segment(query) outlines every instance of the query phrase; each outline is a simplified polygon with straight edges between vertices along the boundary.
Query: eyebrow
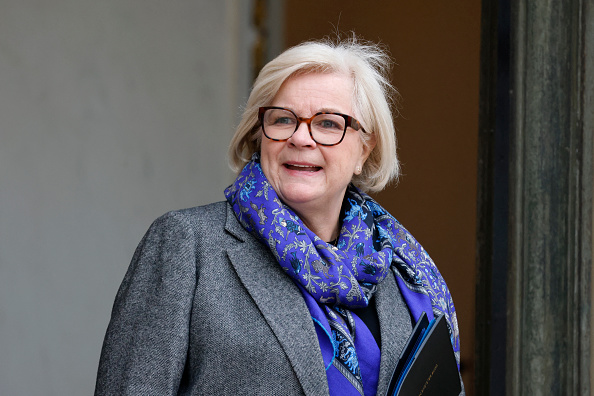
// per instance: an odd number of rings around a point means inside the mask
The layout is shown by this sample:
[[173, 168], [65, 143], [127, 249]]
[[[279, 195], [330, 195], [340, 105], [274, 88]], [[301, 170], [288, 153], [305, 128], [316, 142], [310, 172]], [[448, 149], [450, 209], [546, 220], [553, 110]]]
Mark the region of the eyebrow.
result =
[[323, 108], [318, 111], [318, 112], [322, 112], [337, 113], [341, 113], [342, 115], [342, 112], [336, 109], [332, 108]]
[[[325, 108], [318, 109], [313, 113], [311, 114], [324, 113], [334, 113], [345, 114], [347, 113], [343, 113], [339, 110], [335, 108], [323, 107]], [[280, 106], [278, 107], [283, 107], [292, 111], [297, 114], [298, 113], [294, 108], [287, 106]], [[298, 115], [301, 116], [303, 115]]]

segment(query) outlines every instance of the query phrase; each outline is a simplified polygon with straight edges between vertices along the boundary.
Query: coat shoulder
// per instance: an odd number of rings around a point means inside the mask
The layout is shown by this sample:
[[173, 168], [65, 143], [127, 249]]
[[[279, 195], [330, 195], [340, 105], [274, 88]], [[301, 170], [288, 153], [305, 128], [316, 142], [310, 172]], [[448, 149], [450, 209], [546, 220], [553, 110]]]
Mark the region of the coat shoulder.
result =
[[224, 246], [230, 248], [238, 242], [249, 242], [245, 247], [256, 245], [255, 240], [243, 227], [238, 221], [232, 208], [227, 201], [220, 201], [201, 206], [171, 211], [166, 213], [153, 222], [153, 226], [162, 229], [174, 230], [177, 237], [186, 237], [195, 240], [199, 247], [210, 248], [217, 244], [219, 248]]
[[227, 208], [228, 204], [225, 200], [205, 205], [183, 209], [170, 211], [162, 215], [154, 221], [152, 226], [162, 229], [176, 229], [180, 232], [188, 233], [194, 236], [204, 235], [205, 230], [210, 234], [216, 234], [218, 231], [223, 232], [227, 219]]
[[228, 203], [225, 201], [211, 203], [206, 205], [171, 211], [164, 214], [158, 219], [163, 219], [174, 218], [187, 221], [193, 224], [202, 224], [223, 223], [224, 225], [227, 215], [227, 211]]

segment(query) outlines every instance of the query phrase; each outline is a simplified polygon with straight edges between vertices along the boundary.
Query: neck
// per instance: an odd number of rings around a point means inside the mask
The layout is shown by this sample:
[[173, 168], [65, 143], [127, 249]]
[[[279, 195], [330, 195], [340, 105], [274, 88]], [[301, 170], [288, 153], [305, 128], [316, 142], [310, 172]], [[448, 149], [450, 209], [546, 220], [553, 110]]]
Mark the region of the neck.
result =
[[312, 213], [301, 213], [294, 209], [306, 226], [319, 237], [323, 240], [327, 242], [331, 241], [337, 238], [339, 234], [339, 225], [340, 205], [337, 209], [333, 208], [332, 210], [322, 213], [318, 212]]

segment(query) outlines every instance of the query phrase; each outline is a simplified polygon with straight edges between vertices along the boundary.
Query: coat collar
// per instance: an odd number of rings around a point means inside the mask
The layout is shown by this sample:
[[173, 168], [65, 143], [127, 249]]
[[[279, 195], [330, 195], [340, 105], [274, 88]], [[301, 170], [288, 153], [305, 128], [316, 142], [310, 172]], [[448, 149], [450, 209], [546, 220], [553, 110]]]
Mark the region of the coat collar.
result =
[[392, 375], [396, 367], [403, 346], [398, 343], [399, 337], [395, 332], [399, 327], [396, 312], [397, 296], [399, 292], [397, 283], [391, 270], [382, 283], [378, 284], [378, 289], [375, 295], [378, 314], [380, 324], [381, 348], [381, 359], [377, 395], [382, 396], [386, 394]]
[[226, 206], [226, 211], [225, 230], [235, 237], [237, 239], [242, 242], [244, 242], [253, 239], [253, 237], [245, 229], [237, 219], [234, 213], [233, 209], [227, 201]]
[[[225, 229], [243, 243], [237, 245], [227, 250], [227, 254], [239, 278], [255, 302], [263, 316], [276, 336], [288, 358], [306, 395], [329, 395], [327, 380], [320, 349], [312, 319], [299, 289], [276, 262], [273, 256], [265, 246], [260, 243], [247, 232], [236, 219], [231, 207], [227, 204], [227, 219]], [[299, 337], [295, 335], [309, 335]]]
[[[327, 380], [320, 349], [312, 319], [299, 289], [284, 272], [268, 249], [247, 232], [237, 220], [231, 206], [227, 205], [226, 231], [242, 242], [227, 250], [228, 256], [240, 280], [246, 288], [279, 341], [293, 367], [306, 395], [329, 395]], [[397, 325], [395, 310], [395, 303], [398, 287], [391, 272], [379, 286], [375, 296], [380, 325], [381, 343], [381, 360], [377, 395], [384, 395], [399, 357], [400, 352], [393, 332]], [[295, 334], [310, 334], [306, 337], [296, 337]]]

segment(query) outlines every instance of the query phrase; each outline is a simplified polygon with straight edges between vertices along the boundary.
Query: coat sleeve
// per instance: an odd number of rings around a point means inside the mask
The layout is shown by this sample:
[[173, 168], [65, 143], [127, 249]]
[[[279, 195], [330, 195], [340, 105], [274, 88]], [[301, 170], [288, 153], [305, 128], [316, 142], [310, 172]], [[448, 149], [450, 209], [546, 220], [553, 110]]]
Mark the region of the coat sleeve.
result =
[[190, 314], [196, 281], [195, 242], [192, 227], [180, 212], [170, 212], [155, 221], [145, 235], [136, 250], [129, 268], [117, 293], [101, 354], [95, 391], [95, 395], [176, 395], [178, 390], [185, 364], [188, 347]]

